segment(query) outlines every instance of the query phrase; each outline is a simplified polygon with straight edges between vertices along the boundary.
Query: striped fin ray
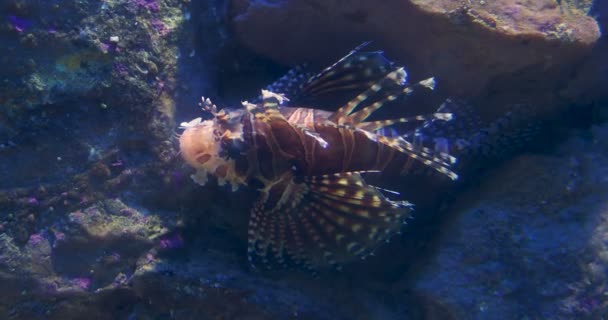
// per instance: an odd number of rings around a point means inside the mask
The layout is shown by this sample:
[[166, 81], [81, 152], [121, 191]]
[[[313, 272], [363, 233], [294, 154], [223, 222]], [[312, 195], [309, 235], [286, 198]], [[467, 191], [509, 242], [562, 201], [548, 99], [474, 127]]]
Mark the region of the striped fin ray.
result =
[[[349, 122], [348, 116], [360, 105], [371, 96], [377, 93], [382, 89], [389, 84], [394, 84], [401, 85], [405, 82], [406, 74], [404, 68], [399, 68], [390, 72], [384, 77], [373, 84], [367, 89], [348, 102], [348, 103], [337, 110], [330, 118], [330, 120], [338, 124], [344, 124]], [[393, 101], [396, 97], [392, 97]], [[378, 107], [382, 106], [382, 102]]]
[[457, 162], [457, 158], [442, 150], [433, 150], [417, 143], [413, 143], [406, 140], [401, 136], [394, 137], [381, 135], [381, 134], [370, 131], [364, 130], [354, 127], [353, 129], [364, 134], [371, 140], [381, 143], [402, 153], [414, 160], [418, 161], [442, 174], [443, 174], [454, 180], [458, 179], [458, 175], [450, 168]]
[[455, 137], [462, 138], [469, 137], [479, 132], [479, 130], [487, 125], [480, 118], [479, 111], [477, 111], [469, 104], [463, 101], [451, 99], [446, 99], [435, 112], [444, 113], [450, 113], [454, 116], [451, 122], [436, 122], [431, 120], [424, 124], [416, 130], [420, 134], [437, 137]]
[[381, 137], [380, 140], [388, 139], [391, 140], [390, 144], [413, 159], [420, 161], [424, 164], [454, 180], [458, 179], [458, 175], [451, 169], [452, 165], [456, 162], [456, 158], [444, 153], [438, 153], [424, 147], [417, 146], [400, 137], [396, 138], [391, 138]]
[[388, 126], [390, 126], [399, 123], [404, 123], [424, 121], [439, 120], [448, 121], [452, 119], [452, 113], [433, 113], [426, 115], [420, 115], [409, 117], [404, 117], [395, 119], [381, 120], [368, 122], [364, 122], [356, 125], [356, 127], [363, 130], [372, 131], [376, 131]]
[[376, 188], [367, 184], [359, 172], [348, 172], [295, 179], [292, 173], [286, 175], [278, 182], [264, 189], [260, 198], [252, 211], [250, 220], [248, 254], [250, 262], [255, 266], [264, 265], [268, 267], [280, 266], [285, 267], [298, 266], [312, 271], [325, 266], [339, 267], [341, 263], [351, 260], [352, 255], [363, 257], [367, 256], [381, 243], [399, 231], [412, 211], [411, 203], [390, 201]]
[[385, 58], [382, 51], [366, 52], [359, 51], [368, 43], [364, 43], [356, 48], [347, 55], [309, 79], [306, 83], [301, 86], [300, 96], [317, 96], [332, 92], [365, 88], [384, 76], [393, 69], [392, 62]]
[[378, 135], [368, 131], [362, 131], [371, 138], [390, 147], [395, 149], [413, 159], [421, 162], [425, 165], [447, 176], [451, 179], [454, 180], [458, 179], [458, 175], [451, 169], [452, 165], [456, 162], [456, 158], [446, 153], [438, 152], [422, 146], [418, 146], [406, 140], [402, 137], [389, 137]]
[[[364, 121], [372, 114], [383, 106], [387, 103], [395, 100], [403, 95], [407, 95], [413, 92], [414, 88], [419, 86], [433, 90], [435, 85], [434, 78], [429, 78], [418, 82], [411, 86], [404, 87], [399, 91], [393, 94], [389, 94], [381, 100], [377, 101], [370, 105], [347, 116], [346, 122], [351, 123], [358, 124]], [[417, 121], [426, 120], [424, 119], [420, 120]], [[405, 121], [399, 121], [402, 122], [407, 122]]]
[[[449, 122], [442, 119], [431, 118], [426, 120], [423, 124], [410, 132], [403, 135], [404, 140], [411, 141], [418, 148], [424, 149], [429, 153], [433, 153], [439, 155], [447, 161], [453, 164], [455, 163], [454, 155], [458, 157], [460, 163], [462, 163], [461, 159], [469, 149], [472, 143], [471, 137], [475, 136], [485, 125], [479, 117], [479, 112], [475, 111], [472, 106], [462, 101], [446, 99], [437, 110], [436, 113], [452, 114]], [[407, 171], [411, 173], [428, 173], [427, 170], [415, 171]]]

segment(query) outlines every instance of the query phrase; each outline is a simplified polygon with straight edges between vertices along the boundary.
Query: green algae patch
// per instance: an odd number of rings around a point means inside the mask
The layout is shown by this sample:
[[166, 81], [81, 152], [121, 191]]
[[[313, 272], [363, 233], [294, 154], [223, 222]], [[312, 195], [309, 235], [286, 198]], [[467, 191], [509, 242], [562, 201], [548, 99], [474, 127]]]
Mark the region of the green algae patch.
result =
[[34, 92], [42, 93], [46, 99], [40, 97], [31, 102], [54, 103], [55, 100], [54, 95], [64, 95], [68, 93], [79, 95], [85, 95], [91, 90], [103, 82], [109, 80], [112, 60], [111, 57], [99, 51], [95, 48], [92, 48], [57, 57], [55, 64], [38, 70], [30, 75], [27, 81], [27, 86]]
[[134, 238], [140, 241], [150, 241], [167, 232], [166, 228], [162, 226], [161, 220], [156, 215], [145, 215], [141, 212], [127, 206], [119, 200], [112, 199], [103, 201], [98, 205], [74, 212], [69, 215], [70, 221], [78, 225], [88, 236], [101, 239], [114, 238], [121, 238], [125, 237]]

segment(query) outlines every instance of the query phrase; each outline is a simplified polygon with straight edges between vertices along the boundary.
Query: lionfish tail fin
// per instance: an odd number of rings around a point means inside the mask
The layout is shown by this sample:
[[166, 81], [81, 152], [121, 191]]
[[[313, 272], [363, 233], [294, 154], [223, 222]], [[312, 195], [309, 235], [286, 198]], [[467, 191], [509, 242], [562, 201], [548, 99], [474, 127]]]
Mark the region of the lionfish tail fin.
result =
[[537, 117], [534, 113], [534, 109], [524, 105], [514, 105], [503, 115], [492, 121], [482, 121], [477, 110], [469, 104], [460, 100], [447, 99], [436, 112], [452, 114], [452, 121], [438, 121], [434, 119], [429, 119], [420, 127], [404, 138], [412, 138], [419, 145], [424, 145], [436, 152], [447, 153], [455, 155], [459, 158], [461, 163], [469, 163], [474, 159], [497, 159], [521, 149], [531, 141], [540, 131], [540, 125], [539, 121], [534, 121]]
[[353, 255], [363, 257], [372, 253], [376, 246], [385, 241], [398, 232], [412, 211], [410, 203], [389, 200], [378, 188], [366, 184], [358, 171], [317, 176], [296, 178], [292, 175], [287, 175], [279, 182], [264, 189], [261, 198], [252, 211], [250, 220], [248, 254], [250, 262], [255, 266], [259, 265], [288, 267], [297, 266], [313, 271], [324, 266], [332, 266], [339, 268], [342, 263], [350, 260]]
[[466, 146], [461, 153], [461, 157], [497, 160], [520, 151], [530, 144], [531, 141], [540, 134], [542, 125], [534, 109], [528, 105], [522, 104], [512, 105], [509, 111], [478, 131], [467, 140]]

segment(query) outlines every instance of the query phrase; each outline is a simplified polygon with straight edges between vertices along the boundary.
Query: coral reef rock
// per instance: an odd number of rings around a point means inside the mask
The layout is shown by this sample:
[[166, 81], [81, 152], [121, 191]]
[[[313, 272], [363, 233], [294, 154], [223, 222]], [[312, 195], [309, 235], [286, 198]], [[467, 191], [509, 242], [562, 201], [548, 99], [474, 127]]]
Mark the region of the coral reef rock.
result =
[[[125, 154], [148, 153], [166, 161], [172, 156], [170, 137], [172, 132], [174, 111], [178, 96], [186, 98], [193, 96], [184, 85], [178, 85], [178, 79], [198, 71], [194, 57], [194, 26], [190, 20], [189, 6], [180, 1], [131, 0], [127, 1], [83, 1], [62, 3], [54, 1], [3, 1], [0, 5], [0, 43], [3, 49], [0, 65], [2, 84], [0, 91], [0, 156], [4, 157], [0, 164], [0, 171], [6, 178], [0, 184], [1, 188], [20, 186], [24, 187], [38, 183], [54, 183], [82, 172], [95, 162], [109, 157], [118, 165], [118, 158], [129, 165], [141, 161]], [[39, 159], [34, 169], [30, 161], [20, 159]], [[197, 86], [197, 81], [188, 81], [189, 87]], [[180, 68], [186, 62], [190, 63], [189, 69]], [[190, 98], [190, 104], [194, 105], [196, 100]], [[114, 169], [126, 167], [115, 165]]]
[[607, 101], [608, 99], [605, 88], [605, 84], [608, 79], [608, 65], [606, 57], [608, 54], [608, 1], [594, 1], [593, 6], [590, 10], [590, 14], [596, 18], [602, 31], [602, 36], [598, 41], [589, 57], [584, 60], [577, 69], [572, 80], [563, 91], [564, 95], [576, 103], [581, 104], [598, 103], [598, 100]]
[[406, 0], [370, 1], [264, 1], [232, 0], [230, 14], [231, 24], [239, 40], [253, 50], [285, 64], [311, 63], [324, 64], [363, 41], [373, 41], [372, 46], [386, 50], [388, 56], [405, 65], [417, 79], [435, 75], [439, 80], [439, 86], [453, 95], [473, 96], [485, 92], [499, 93], [505, 92], [503, 96], [522, 95], [547, 103], [557, 97], [580, 62], [591, 50], [600, 34], [597, 22], [586, 14], [590, 6], [589, 1], [515, 1], [511, 0], [489, 1], [459, 1], [453, 0], [431, 1]]
[[607, 234], [608, 222], [608, 145], [605, 138], [608, 134], [608, 128], [605, 124], [586, 131], [576, 132], [555, 151], [549, 154], [520, 155], [489, 175], [479, 186], [462, 195], [454, 208], [454, 214], [445, 225], [437, 244], [437, 253], [415, 278], [414, 287], [421, 295], [452, 307], [454, 314], [471, 319], [511, 319], [520, 318], [571, 319], [578, 318], [599, 319], [608, 313], [608, 300], [605, 293], [608, 268]]
[[[260, 87], [285, 70], [267, 57], [286, 64], [309, 62], [323, 66], [367, 39], [409, 70], [412, 79], [436, 75], [440, 89], [459, 95], [492, 94], [543, 100], [578, 101], [583, 91], [591, 101], [606, 91], [598, 79], [606, 79], [605, 38], [592, 50], [599, 33], [596, 22], [585, 13], [596, 12], [605, 26], [605, 6], [591, 7], [591, 1], [405, 1], [287, 1], [228, 1], [150, 0], [59, 1], [7, 0], [0, 2], [0, 181], [0, 319], [443, 319], [598, 318], [608, 312], [605, 290], [608, 258], [608, 164], [607, 125], [579, 130], [553, 152], [517, 156], [482, 177], [467, 177], [466, 190], [453, 190], [455, 206], [442, 206], [452, 200], [430, 196], [417, 175], [397, 182], [413, 186], [408, 198], [430, 199], [426, 204], [416, 200], [416, 216], [403, 233], [372, 256], [344, 267], [344, 271], [324, 270], [315, 276], [306, 273], [255, 269], [247, 264], [247, 218], [256, 193], [241, 190], [234, 194], [212, 182], [203, 188], [194, 184], [176, 153], [173, 134], [178, 122], [200, 116], [196, 104], [203, 95], [236, 102], [258, 93]], [[529, 120], [514, 113], [491, 129], [508, 131], [510, 121]], [[429, 183], [428, 189], [445, 190], [441, 184]], [[507, 137], [497, 142], [498, 147], [512, 144]], [[257, 56], [243, 45], [266, 56]], [[597, 114], [605, 118], [605, 106]], [[591, 58], [579, 63], [591, 51]]]
[[[488, 173], [478, 185], [463, 193], [443, 217], [435, 250], [427, 250], [407, 263], [416, 266], [404, 274], [386, 274], [381, 277], [365, 272], [354, 274], [349, 271], [322, 273], [315, 277], [308, 274], [267, 272], [248, 269], [239, 244], [212, 226], [191, 225], [183, 229], [177, 226], [178, 217], [168, 212], [137, 209], [116, 199], [109, 199], [70, 213], [30, 235], [26, 243], [20, 244], [7, 234], [0, 232], [0, 318], [21, 319], [57, 319], [91, 317], [99, 319], [132, 318], [180, 318], [273, 319], [277, 318], [326, 319], [485, 319], [548, 318], [552, 319], [597, 318], [608, 311], [606, 295], [608, 212], [608, 146], [604, 138], [608, 133], [606, 124], [583, 130], [574, 130], [567, 141], [549, 153], [520, 155]], [[391, 257], [369, 257], [375, 263], [402, 259], [393, 252]]]

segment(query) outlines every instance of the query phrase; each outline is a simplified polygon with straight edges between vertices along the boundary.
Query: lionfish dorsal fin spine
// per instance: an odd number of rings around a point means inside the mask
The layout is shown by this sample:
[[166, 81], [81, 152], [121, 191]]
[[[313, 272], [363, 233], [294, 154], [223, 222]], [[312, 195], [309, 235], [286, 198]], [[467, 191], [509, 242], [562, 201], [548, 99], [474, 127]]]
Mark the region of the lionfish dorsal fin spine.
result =
[[[415, 87], [420, 86], [428, 89], [433, 90], [434, 86], [434, 82], [433, 78], [429, 78], [418, 82], [410, 86], [407, 86], [394, 93], [387, 94], [384, 98], [370, 105], [350, 114], [347, 118], [348, 123], [352, 123], [357, 124], [362, 122], [366, 120], [369, 116], [382, 107], [387, 103], [395, 100], [400, 97], [404, 95], [408, 95], [413, 92]], [[401, 122], [398, 121], [394, 123]]]
[[[381, 143], [385, 144], [405, 154], [409, 157], [422, 163], [447, 176], [452, 180], [456, 180], [458, 176], [455, 172], [450, 169], [455, 159], [449, 155], [439, 154], [427, 148], [414, 145], [401, 137], [388, 137], [380, 135], [377, 135], [377, 140]], [[446, 162], [445, 159], [447, 159], [451, 162]]]
[[402, 85], [405, 80], [406, 74], [404, 68], [398, 68], [386, 74], [385, 76], [374, 83], [365, 90], [336, 111], [329, 119], [339, 124], [347, 123], [348, 116], [363, 102], [373, 95], [379, 92], [385, 86], [391, 83], [393, 84]]
[[438, 120], [449, 121], [453, 118], [451, 113], [433, 113], [426, 115], [420, 115], [409, 117], [405, 117], [394, 119], [382, 120], [366, 122], [361, 123], [357, 124], [357, 128], [364, 130], [371, 131], [376, 131], [388, 126], [390, 126], [399, 123], [404, 123], [425, 121]]
[[352, 50], [346, 55], [331, 65], [327, 67], [320, 72], [309, 79], [308, 83], [309, 85], [316, 81], [320, 80], [328, 76], [332, 76], [337, 73], [337, 70], [343, 70], [348, 69], [353, 65], [348, 63], [363, 47], [367, 46], [370, 42], [364, 42]]
[[385, 58], [382, 51], [363, 52], [359, 50], [368, 43], [364, 43], [336, 62], [310, 78], [300, 86], [298, 91], [292, 94], [296, 99], [300, 98], [306, 100], [306, 99], [323, 97], [326, 94], [349, 92], [355, 90], [363, 90], [383, 77], [388, 73], [394, 69], [392, 62]]

